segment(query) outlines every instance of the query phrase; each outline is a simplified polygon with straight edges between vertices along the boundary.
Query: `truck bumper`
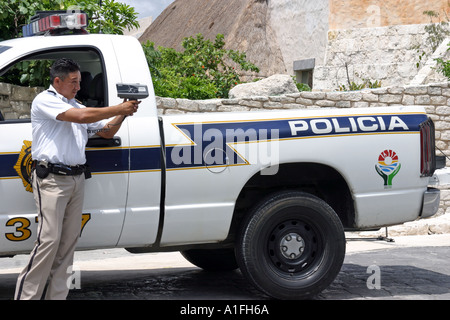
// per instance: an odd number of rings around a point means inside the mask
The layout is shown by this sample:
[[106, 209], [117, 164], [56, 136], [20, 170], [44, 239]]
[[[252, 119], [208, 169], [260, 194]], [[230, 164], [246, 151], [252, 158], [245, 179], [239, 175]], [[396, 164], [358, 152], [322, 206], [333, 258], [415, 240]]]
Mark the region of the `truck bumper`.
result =
[[440, 202], [440, 190], [435, 188], [429, 188], [424, 192], [422, 210], [420, 217], [423, 218], [427, 218], [432, 216], [438, 211]]
[[447, 186], [447, 188], [450, 184], [450, 167], [446, 167], [444, 168], [435, 170], [435, 173], [429, 179], [428, 185], [438, 186], [442, 186], [440, 187]]

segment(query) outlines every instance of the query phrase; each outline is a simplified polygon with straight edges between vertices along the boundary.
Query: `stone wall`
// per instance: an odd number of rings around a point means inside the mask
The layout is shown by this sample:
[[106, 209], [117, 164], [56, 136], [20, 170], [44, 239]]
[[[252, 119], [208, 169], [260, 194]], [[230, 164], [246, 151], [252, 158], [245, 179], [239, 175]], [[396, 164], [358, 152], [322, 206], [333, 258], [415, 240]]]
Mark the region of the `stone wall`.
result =
[[445, 82], [425, 85], [409, 86], [395, 86], [372, 89], [365, 89], [360, 91], [302, 92], [278, 96], [256, 96], [238, 99], [191, 100], [156, 97], [159, 114], [178, 114], [200, 112], [260, 111], [265, 110], [290, 109], [339, 108], [378, 107], [400, 105], [421, 105], [425, 107], [428, 113], [435, 121], [438, 140], [443, 142], [440, 146], [445, 149], [450, 146], [450, 134], [444, 132], [450, 128], [450, 82]]
[[[268, 0], [270, 26], [275, 33], [284, 62], [288, 74], [294, 74], [293, 61], [308, 59], [315, 59], [316, 66], [326, 65], [325, 56], [327, 49], [327, 32], [331, 32], [363, 29], [358, 35], [376, 36], [372, 38], [378, 40], [377, 32], [381, 31], [384, 27], [425, 24], [430, 23], [430, 18], [422, 13], [426, 10], [433, 10], [439, 13], [443, 21], [450, 12], [450, 7], [447, 0], [410, 0], [406, 1], [392, 0], [300, 0]], [[367, 50], [378, 48], [378, 43], [367, 43]], [[358, 44], [360, 38], [354, 38]], [[440, 21], [436, 17], [433, 22]], [[375, 29], [374, 32], [365, 29]], [[405, 38], [400, 35], [403, 42]], [[386, 48], [387, 52], [392, 48]]]
[[[362, 83], [364, 78], [373, 81], [381, 81], [383, 86], [400, 85], [407, 85], [411, 83], [433, 54], [427, 44], [428, 33], [425, 28], [425, 24], [419, 25], [405, 25], [371, 28], [359, 28], [343, 30], [332, 30], [328, 32], [328, 43], [324, 64], [315, 68], [313, 86], [314, 90], [336, 90], [341, 85], [348, 85], [348, 79], [356, 83]], [[434, 82], [446, 81], [443, 76], [435, 72], [427, 76]], [[440, 50], [440, 57], [446, 57], [448, 40], [443, 46], [444, 50]], [[432, 62], [437, 57], [433, 56]], [[422, 53], [426, 54], [421, 57]]]
[[45, 89], [41, 88], [35, 87], [32, 88], [13, 85], [6, 83], [0, 83], [0, 111], [6, 120], [25, 119], [30, 118], [30, 112], [31, 104], [35, 96], [39, 93]]

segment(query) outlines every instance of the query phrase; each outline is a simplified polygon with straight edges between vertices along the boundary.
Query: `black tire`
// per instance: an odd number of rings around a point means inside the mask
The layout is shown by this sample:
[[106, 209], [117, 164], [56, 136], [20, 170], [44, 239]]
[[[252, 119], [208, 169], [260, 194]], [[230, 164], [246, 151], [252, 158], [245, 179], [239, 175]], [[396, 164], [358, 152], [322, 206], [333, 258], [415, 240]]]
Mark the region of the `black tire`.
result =
[[196, 266], [201, 268], [206, 271], [231, 271], [237, 269], [238, 265], [236, 259], [235, 253], [233, 248], [226, 248], [222, 249], [194, 249], [183, 251], [181, 253], [185, 259]]
[[334, 281], [342, 266], [345, 255], [345, 234], [340, 220], [332, 208], [324, 201], [310, 194], [299, 192], [287, 191], [272, 195], [252, 212], [242, 225], [236, 246], [236, 252], [238, 264], [241, 270], [254, 286], [273, 298], [280, 299], [308, 299], [315, 296], [326, 288]]

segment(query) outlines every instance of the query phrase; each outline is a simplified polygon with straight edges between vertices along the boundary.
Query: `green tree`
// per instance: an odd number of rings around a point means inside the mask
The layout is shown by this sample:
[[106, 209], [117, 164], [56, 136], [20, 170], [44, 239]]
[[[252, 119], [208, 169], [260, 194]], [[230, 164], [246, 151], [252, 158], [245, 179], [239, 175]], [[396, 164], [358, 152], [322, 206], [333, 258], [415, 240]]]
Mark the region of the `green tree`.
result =
[[[437, 70], [443, 74], [449, 81], [450, 79], [450, 60], [445, 60], [441, 58], [437, 58], [439, 59], [436, 59], [437, 63]], [[449, 47], [449, 49], [446, 50], [449, 51], [450, 49]], [[449, 46], [450, 48], [450, 43], [449, 42]]]
[[125, 28], [130, 29], [139, 27], [139, 24], [137, 20], [137, 13], [135, 12], [135, 8], [123, 3], [112, 0], [102, 0], [102, 6], [100, 6], [98, 0], [91, 0], [77, 1], [71, 0], [73, 1], [67, 1], [66, 7], [77, 6], [83, 11], [87, 13], [89, 17], [89, 21], [88, 32], [93, 33], [118, 34], [122, 34]]
[[[31, 0], [1, 0], [0, 5], [0, 40], [4, 40], [18, 37], [22, 35], [22, 26], [28, 24], [30, 18], [34, 15], [36, 11], [40, 11], [78, 9], [86, 12], [89, 18], [88, 32], [95, 33], [123, 34], [124, 28], [138, 27], [137, 14], [134, 8], [114, 0], [104, 0], [101, 7], [98, 0], [85, 0], [81, 1], [71, 0], [43, 0], [39, 1]], [[51, 61], [46, 60], [32, 62], [24, 61], [18, 64], [9, 70], [9, 75], [0, 78], [0, 80], [19, 85], [35, 86], [44, 78], [48, 78], [48, 71]]]
[[0, 40], [5, 40], [17, 37], [21, 35], [22, 26], [26, 24], [31, 16], [38, 10], [43, 10], [43, 2], [31, 0], [2, 0], [0, 3]]
[[61, 10], [66, 10], [74, 6], [87, 13], [90, 19], [88, 31], [92, 33], [98, 33], [100, 32], [112, 34], [122, 34], [125, 28], [130, 29], [134, 27], [138, 27], [137, 16], [134, 7], [112, 0], [103, 0], [101, 7], [98, 0], [84, 0], [80, 1], [74, 0], [43, 0], [39, 1], [31, 0], [2, 0], [0, 3], [0, 40], [4, 40], [19, 37], [22, 33], [22, 26], [28, 24], [30, 18], [34, 15], [36, 11]]
[[238, 70], [243, 71], [258, 72], [259, 68], [247, 60], [246, 54], [238, 51], [225, 49], [224, 35], [220, 34], [216, 36], [214, 42], [204, 38], [200, 33], [194, 37], [187, 37], [182, 41], [183, 52], [178, 52], [171, 48], [159, 47], [155, 49], [154, 44], [148, 41], [143, 47], [147, 58], [148, 64], [153, 76], [155, 91], [158, 96], [177, 98], [199, 99], [222, 98], [227, 98], [230, 89], [241, 82], [241, 77]]
[[[430, 23], [424, 27], [427, 33], [427, 37], [425, 42], [425, 46], [431, 51], [431, 53], [435, 51], [442, 42], [450, 35], [449, 26], [450, 19], [445, 11], [443, 11], [443, 15], [435, 11], [429, 10], [422, 13], [430, 18]], [[440, 58], [436, 59], [437, 64], [436, 69], [440, 72], [450, 80], [450, 61]], [[424, 49], [419, 55], [419, 62], [416, 64], [419, 69], [422, 65], [423, 58], [427, 55]], [[438, 22], [433, 21], [437, 18]], [[450, 9], [450, 1], [448, 6]]]

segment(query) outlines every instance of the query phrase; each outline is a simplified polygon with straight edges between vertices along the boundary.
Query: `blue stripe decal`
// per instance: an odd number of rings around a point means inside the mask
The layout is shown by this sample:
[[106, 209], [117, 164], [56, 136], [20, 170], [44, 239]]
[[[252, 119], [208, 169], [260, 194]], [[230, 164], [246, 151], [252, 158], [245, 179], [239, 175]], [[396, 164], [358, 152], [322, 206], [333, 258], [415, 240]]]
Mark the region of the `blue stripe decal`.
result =
[[18, 175], [14, 168], [15, 165], [18, 160], [19, 154], [4, 154], [0, 155], [0, 178], [5, 177], [17, 177]]
[[141, 148], [120, 149], [106, 150], [86, 150], [86, 156], [87, 162], [90, 166], [93, 173], [115, 172], [134, 171], [142, 171], [159, 170], [161, 169], [160, 158], [160, 147], [143, 147]]
[[232, 148], [234, 144], [240, 143], [273, 140], [286, 140], [308, 138], [333, 137], [352, 135], [394, 133], [410, 133], [419, 132], [419, 125], [427, 119], [427, 115], [423, 113], [412, 113], [408, 114], [397, 114], [360, 115], [324, 117], [265, 120], [226, 122], [198, 123], [187, 123], [173, 124], [192, 142], [189, 144], [168, 146], [166, 151], [167, 163], [167, 169], [193, 168], [205, 166], [204, 156], [209, 154], [211, 162], [207, 166], [217, 166], [246, 164], [247, 160], [242, 157]]
[[[205, 166], [205, 155], [208, 155], [211, 159], [207, 166], [239, 165], [246, 164], [247, 160], [236, 152], [233, 148], [233, 144], [239, 143], [272, 140], [281, 140], [367, 134], [400, 133], [412, 133], [420, 131], [419, 125], [427, 119], [427, 115], [423, 113], [407, 113], [403, 114], [353, 115], [326, 117], [225, 122], [197, 123], [182, 123], [174, 125], [190, 140], [186, 144], [166, 147], [167, 169], [199, 168]], [[132, 171], [152, 171], [161, 169], [160, 146], [154, 147], [143, 147], [108, 149], [94, 149], [86, 151], [87, 162], [91, 167], [93, 173], [108, 173]], [[0, 157], [0, 178], [13, 178], [19, 176], [14, 167], [19, 159], [20, 153], [2, 153]]]
[[[130, 148], [116, 149], [104, 149], [86, 150], [86, 155], [87, 163], [90, 165], [92, 173], [108, 173], [132, 171], [152, 171], [161, 169], [160, 152], [160, 146], [156, 147]], [[19, 176], [14, 167], [19, 159], [20, 153], [9, 153], [7, 154], [0, 154], [0, 178], [15, 178]]]
[[129, 150], [131, 150], [130, 161], [130, 171], [151, 170], [161, 170], [161, 160], [160, 147], [154, 147], [152, 148], [133, 148]]
[[266, 130], [270, 137], [270, 132], [277, 131], [279, 139], [336, 135], [379, 133], [408, 132], [418, 132], [420, 123], [428, 119], [426, 114], [402, 114], [398, 115], [378, 115], [321, 117], [316, 118], [292, 119], [240, 122], [182, 124], [176, 125], [180, 129], [196, 143], [198, 133], [202, 133], [202, 137], [209, 129], [219, 130], [222, 136], [228, 138], [230, 134], [235, 136], [235, 142], [247, 140], [249, 136], [254, 140], [253, 130], [258, 136], [255, 140], [259, 140], [259, 134]]
[[86, 150], [86, 159], [91, 168], [92, 173], [99, 173], [119, 171], [127, 171], [130, 169], [128, 167], [129, 149], [115, 149], [111, 150]]

